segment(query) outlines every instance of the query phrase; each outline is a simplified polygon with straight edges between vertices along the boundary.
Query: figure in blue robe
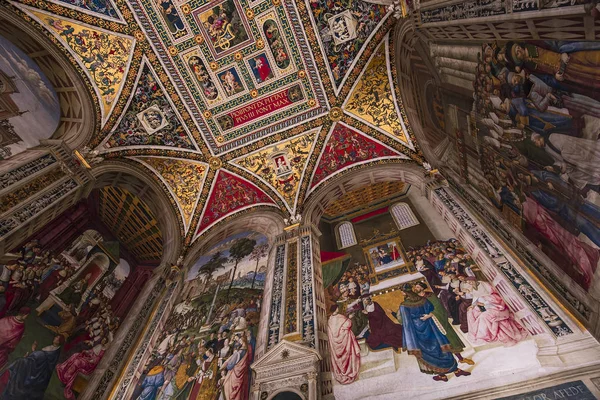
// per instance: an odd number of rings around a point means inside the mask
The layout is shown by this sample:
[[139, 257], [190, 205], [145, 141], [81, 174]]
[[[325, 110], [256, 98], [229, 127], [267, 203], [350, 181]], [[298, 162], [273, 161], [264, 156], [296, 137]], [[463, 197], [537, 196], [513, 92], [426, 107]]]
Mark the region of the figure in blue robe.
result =
[[4, 374], [9, 374], [8, 382], [6, 387], [0, 398], [4, 400], [42, 400], [60, 356], [60, 346], [63, 341], [62, 335], [54, 338], [53, 344], [40, 350], [35, 350], [25, 357], [19, 358], [12, 362], [8, 367]]
[[164, 368], [161, 366], [156, 366], [150, 370], [142, 382], [141, 387], [142, 387], [142, 391], [137, 400], [155, 400], [158, 392], [164, 383]]
[[452, 352], [450, 343], [445, 334], [441, 332], [435, 320], [433, 304], [426, 298], [417, 296], [407, 290], [404, 290], [405, 298], [399, 309], [403, 328], [403, 349], [407, 351], [409, 355], [414, 355], [417, 359], [421, 372], [429, 374], [435, 374], [434, 381], [447, 381], [446, 374], [454, 372], [456, 376], [466, 376], [471, 374], [460, 369]]
[[512, 121], [521, 122], [535, 132], [546, 137], [553, 133], [558, 133], [573, 136], [580, 135], [579, 125], [574, 123], [573, 117], [569, 115], [551, 112], [544, 112], [537, 110], [530, 100], [522, 98], [512, 98], [510, 104], [510, 108], [508, 114]]

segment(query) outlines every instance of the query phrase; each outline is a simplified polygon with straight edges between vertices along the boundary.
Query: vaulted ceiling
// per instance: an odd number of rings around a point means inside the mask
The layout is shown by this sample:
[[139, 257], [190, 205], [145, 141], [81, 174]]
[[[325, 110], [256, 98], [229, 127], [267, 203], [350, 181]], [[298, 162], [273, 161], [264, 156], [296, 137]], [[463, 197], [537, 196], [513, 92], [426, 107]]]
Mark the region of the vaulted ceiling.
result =
[[96, 100], [95, 110], [98, 126], [90, 145], [106, 159], [115, 159], [143, 168], [159, 182], [179, 213], [181, 233], [186, 245], [198, 239], [213, 226], [243, 211], [259, 207], [275, 207], [287, 214], [300, 213], [306, 198], [339, 172], [383, 159], [422, 163], [422, 155], [409, 126], [393, 71], [394, 45], [390, 33], [396, 21], [384, 6], [356, 0], [300, 0], [296, 2], [276, 0], [110, 0], [84, 3], [74, 0], [23, 0], [11, 3], [11, 9], [48, 36], [62, 50], [83, 77]]

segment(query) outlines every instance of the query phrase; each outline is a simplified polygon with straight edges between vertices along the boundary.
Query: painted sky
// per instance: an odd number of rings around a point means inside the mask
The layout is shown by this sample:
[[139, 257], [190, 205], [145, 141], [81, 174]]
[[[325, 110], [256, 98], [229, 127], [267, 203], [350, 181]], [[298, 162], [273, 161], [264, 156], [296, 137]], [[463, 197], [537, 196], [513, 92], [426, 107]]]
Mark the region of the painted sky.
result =
[[0, 35], [0, 69], [14, 80], [19, 92], [11, 95], [11, 99], [16, 103], [20, 111], [29, 111], [21, 116], [10, 118], [9, 121], [23, 141], [9, 146], [13, 155], [39, 144], [39, 140], [51, 137], [59, 123], [60, 113], [58, 98], [51, 84], [38, 66], [23, 52], [5, 38]]
[[[254, 232], [243, 232], [231, 236], [215, 245], [209, 252], [199, 258], [189, 272], [187, 279], [190, 280], [195, 278], [200, 269], [217, 251], [221, 251], [223, 257], [230, 257], [229, 249], [234, 242], [238, 239], [245, 237], [256, 240], [257, 245], [267, 244], [267, 239], [264, 235]], [[239, 263], [236, 277], [239, 272], [243, 275], [249, 272], [254, 271], [256, 266], [256, 261], [250, 261], [248, 257]], [[225, 264], [225, 268], [217, 271], [214, 275], [218, 276], [226, 273], [234, 267], [234, 262], [229, 262]], [[266, 257], [259, 262], [259, 267], [266, 264]]]

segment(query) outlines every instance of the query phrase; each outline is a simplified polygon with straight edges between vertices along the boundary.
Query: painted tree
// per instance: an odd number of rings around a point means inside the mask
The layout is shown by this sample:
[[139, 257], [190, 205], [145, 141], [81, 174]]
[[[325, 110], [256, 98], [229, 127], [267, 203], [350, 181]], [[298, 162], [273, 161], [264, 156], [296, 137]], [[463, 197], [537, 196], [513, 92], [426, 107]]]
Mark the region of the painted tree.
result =
[[268, 246], [267, 244], [263, 244], [261, 245], [257, 245], [254, 249], [250, 255], [250, 260], [256, 260], [256, 264], [255, 271], [252, 282], [251, 289], [255, 288], [254, 287], [256, 276], [258, 270], [259, 262], [262, 258], [266, 257], [268, 253]]
[[221, 252], [216, 252], [206, 264], [202, 266], [198, 272], [198, 276], [202, 275], [205, 279], [203, 285], [201, 293], [205, 293], [207, 285], [210, 278], [214, 272], [225, 267], [225, 263], [228, 261], [227, 257], [223, 257]]
[[230, 254], [229, 261], [235, 262], [230, 284], [227, 293], [227, 298], [229, 298], [229, 294], [233, 284], [237, 270], [239, 262], [252, 253], [256, 245], [256, 241], [253, 239], [244, 238], [240, 238], [233, 244], [229, 250]]

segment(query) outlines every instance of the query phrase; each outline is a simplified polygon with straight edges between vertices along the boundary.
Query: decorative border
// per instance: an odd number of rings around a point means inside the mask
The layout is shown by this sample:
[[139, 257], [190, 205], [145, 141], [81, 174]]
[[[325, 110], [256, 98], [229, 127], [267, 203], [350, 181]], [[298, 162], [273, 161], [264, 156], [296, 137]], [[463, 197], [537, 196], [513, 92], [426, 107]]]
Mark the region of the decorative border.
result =
[[275, 257], [273, 281], [271, 296], [271, 303], [268, 328], [269, 330], [268, 343], [267, 348], [269, 349], [278, 343], [279, 341], [281, 317], [281, 306], [283, 294], [283, 281], [285, 262], [285, 244], [281, 244], [277, 246]]
[[298, 251], [298, 244], [295, 240], [288, 244], [288, 259], [286, 275], [285, 313], [284, 334], [290, 334], [298, 331], [297, 317], [298, 309], [297, 311], [298, 271], [297, 265]]
[[315, 312], [313, 286], [313, 272], [312, 253], [311, 236], [303, 236], [300, 240], [302, 289], [302, 337], [304, 342], [309, 344], [310, 347], [315, 348], [316, 337], [315, 334], [315, 325], [314, 316]]
[[56, 158], [51, 154], [45, 154], [13, 169], [0, 175], [0, 191], [13, 185], [19, 184], [25, 179], [43, 170], [49, 166], [57, 162]]

